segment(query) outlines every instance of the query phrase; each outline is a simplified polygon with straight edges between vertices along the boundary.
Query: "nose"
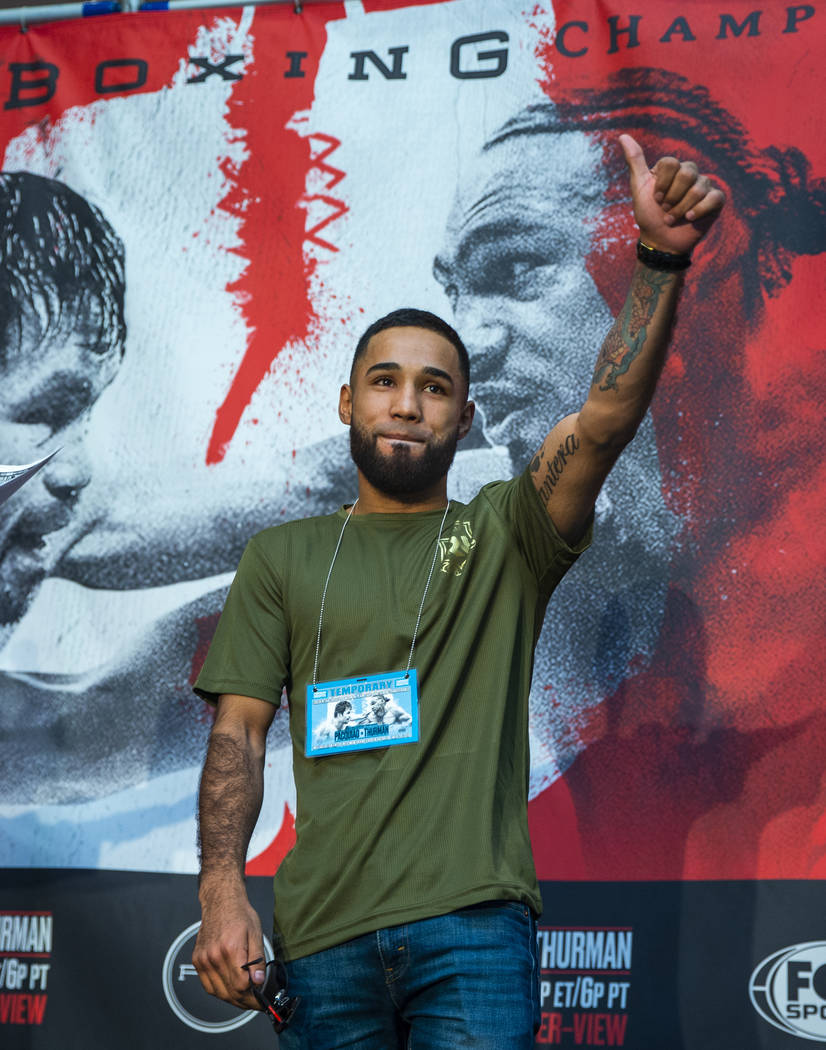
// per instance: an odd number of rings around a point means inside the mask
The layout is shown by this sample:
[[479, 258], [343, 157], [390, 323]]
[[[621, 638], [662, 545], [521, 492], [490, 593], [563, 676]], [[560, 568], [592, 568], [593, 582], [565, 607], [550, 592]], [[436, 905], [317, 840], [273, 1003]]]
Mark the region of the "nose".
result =
[[421, 418], [421, 406], [418, 392], [413, 383], [402, 383], [397, 386], [391, 409], [393, 417], [413, 421]]
[[63, 502], [72, 503], [76, 501], [80, 493], [91, 481], [91, 465], [84, 442], [79, 440], [63, 448], [43, 469], [45, 487], [54, 498]]
[[467, 347], [472, 367], [472, 379], [481, 381], [495, 377], [500, 374], [512, 343], [511, 330], [506, 315], [506, 304], [479, 296], [460, 295], [455, 304], [454, 312], [457, 329]]

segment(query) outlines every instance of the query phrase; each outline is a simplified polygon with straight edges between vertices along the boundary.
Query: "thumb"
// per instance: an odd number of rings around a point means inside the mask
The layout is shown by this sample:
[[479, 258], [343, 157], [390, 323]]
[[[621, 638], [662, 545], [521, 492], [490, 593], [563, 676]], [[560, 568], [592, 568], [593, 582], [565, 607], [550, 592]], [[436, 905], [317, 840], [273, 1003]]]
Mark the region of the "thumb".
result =
[[629, 134], [620, 134], [619, 141], [632, 180], [632, 187], [651, 174], [649, 169], [641, 146]]
[[258, 953], [249, 963], [245, 964], [242, 968], [246, 970], [251, 983], [258, 985], [265, 983], [266, 973], [265, 957], [262, 949]]

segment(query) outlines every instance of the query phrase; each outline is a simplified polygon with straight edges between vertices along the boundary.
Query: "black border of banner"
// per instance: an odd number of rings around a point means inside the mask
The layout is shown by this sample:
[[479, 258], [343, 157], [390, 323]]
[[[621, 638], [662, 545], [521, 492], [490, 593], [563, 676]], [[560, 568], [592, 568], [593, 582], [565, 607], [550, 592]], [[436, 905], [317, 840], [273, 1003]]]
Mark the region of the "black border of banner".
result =
[[[785, 1034], [762, 1019], [749, 1001], [748, 984], [753, 970], [774, 952], [797, 943], [826, 939], [826, 880], [788, 881], [720, 882], [542, 883], [544, 910], [539, 929], [632, 929], [633, 941], [624, 1047], [628, 1050], [804, 1050], [818, 1043]], [[195, 876], [106, 871], [43, 869], [8, 869], [0, 873], [0, 910], [47, 911], [53, 915], [53, 939], [46, 1011], [41, 1026], [0, 1025], [0, 1041], [6, 1050], [75, 1050], [117, 1045], [126, 1050], [144, 1050], [148, 1046], [256, 1048], [272, 1044], [273, 1034], [262, 1017], [228, 1033], [207, 1035], [183, 1025], [168, 1006], [162, 986], [163, 961], [174, 940], [199, 917]], [[270, 878], [248, 878], [249, 894], [267, 929], [272, 898]], [[536, 1045], [579, 1046], [570, 1032], [560, 1041]]]

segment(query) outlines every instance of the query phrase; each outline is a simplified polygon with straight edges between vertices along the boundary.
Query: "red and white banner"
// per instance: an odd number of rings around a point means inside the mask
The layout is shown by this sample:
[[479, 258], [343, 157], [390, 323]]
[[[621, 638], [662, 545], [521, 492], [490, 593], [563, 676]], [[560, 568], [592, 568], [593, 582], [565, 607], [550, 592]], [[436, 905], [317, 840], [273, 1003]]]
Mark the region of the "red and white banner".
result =
[[[572, 880], [823, 878], [824, 613], [823, 315], [826, 145], [818, 112], [826, 35], [821, 4], [641, 3], [630, 11], [609, 3], [380, 2], [136, 14], [0, 32], [0, 131], [9, 228], [4, 230], [4, 347], [0, 355], [0, 461], [26, 464], [62, 445], [62, 451], [0, 510], [0, 751], [4, 772], [0, 841], [6, 866], [194, 872], [194, 795], [211, 714], [189, 691], [245, 540], [257, 528], [345, 503], [356, 489], [335, 404], [357, 336], [371, 319], [399, 305], [426, 307], [452, 319], [470, 347], [481, 424], [454, 466], [450, 491], [459, 498], [522, 468], [552, 422], [580, 406], [596, 352], [629, 279], [634, 233], [616, 135], [632, 132], [652, 160], [665, 153], [694, 158], [726, 188], [730, 204], [691, 267], [671, 355], [651, 415], [600, 496], [594, 545], [554, 596], [537, 654], [532, 704], [531, 822], [540, 878]], [[252, 845], [250, 872], [268, 874], [292, 842], [293, 794], [285, 713], [278, 714], [269, 748], [266, 806]], [[41, 269], [72, 224], [100, 271], [93, 287]]]
[[[335, 405], [358, 335], [378, 314], [409, 304], [452, 318], [470, 348], [479, 422], [457, 457], [449, 488], [457, 499], [522, 468], [552, 422], [581, 405], [597, 350], [628, 285], [635, 237], [617, 134], [637, 136], [650, 161], [665, 153], [693, 159], [725, 187], [730, 203], [690, 268], [673, 347], [651, 414], [599, 496], [594, 544], [555, 594], [538, 648], [531, 702], [531, 830], [547, 908], [540, 935], [542, 1044], [787, 1048], [800, 1038], [826, 1041], [822, 988], [824, 840], [824, 459], [823, 455], [826, 148], [819, 111], [826, 32], [822, 3], [780, 4], [569, 1], [350, 2], [125, 15], [0, 31], [2, 271], [0, 275], [0, 463], [26, 465], [62, 449], [0, 507], [0, 855], [2, 862], [0, 1024], [42, 1045], [199, 1045], [204, 1032], [234, 1031], [249, 1019], [204, 997], [188, 960], [197, 912], [190, 873], [196, 870], [194, 796], [212, 714], [191, 692], [241, 550], [254, 530], [352, 500], [356, 483]], [[277, 715], [268, 748], [265, 806], [250, 851], [249, 874], [270, 875], [293, 840], [294, 797], [286, 710]], [[251, 880], [258, 909], [266, 911], [266, 880]]]

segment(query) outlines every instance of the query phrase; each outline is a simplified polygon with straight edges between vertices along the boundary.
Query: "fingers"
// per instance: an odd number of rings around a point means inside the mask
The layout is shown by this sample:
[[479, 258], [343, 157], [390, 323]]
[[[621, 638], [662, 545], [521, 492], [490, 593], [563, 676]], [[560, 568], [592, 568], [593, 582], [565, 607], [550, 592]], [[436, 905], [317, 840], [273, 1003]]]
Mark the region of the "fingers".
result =
[[193, 961], [204, 989], [211, 995], [244, 1009], [256, 1008], [257, 1004], [249, 986], [249, 979], [246, 972], [237, 961], [237, 957], [232, 957], [214, 954], [199, 957], [193, 953]]
[[658, 160], [653, 170], [654, 180], [654, 198], [660, 205], [665, 215], [663, 220], [665, 224], [671, 226], [682, 220], [693, 222], [715, 214], [722, 206], [725, 198], [723, 192], [715, 188], [708, 177], [699, 173], [696, 164], [691, 161], [680, 162], [677, 158], [668, 156]]
[[714, 188], [708, 179], [701, 179], [669, 211], [664, 220], [670, 226], [683, 219], [692, 223], [717, 213], [722, 207], [725, 197], [722, 191]]
[[[262, 939], [252, 931], [235, 929], [222, 931], [218, 937], [201, 925], [193, 954], [193, 963], [205, 990], [210, 994], [243, 1009], [260, 1009], [250, 987], [250, 978], [259, 985], [265, 981], [264, 953]], [[243, 964], [261, 958], [261, 964], [245, 969]]]

